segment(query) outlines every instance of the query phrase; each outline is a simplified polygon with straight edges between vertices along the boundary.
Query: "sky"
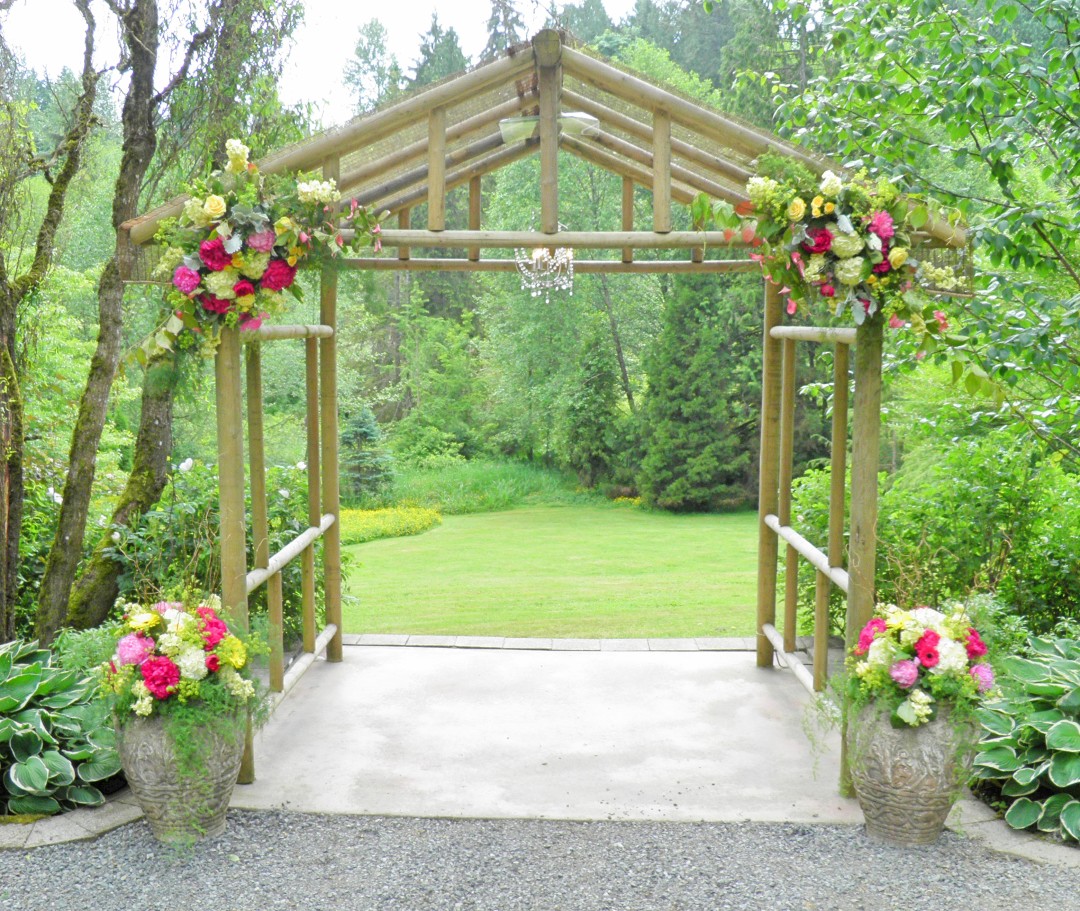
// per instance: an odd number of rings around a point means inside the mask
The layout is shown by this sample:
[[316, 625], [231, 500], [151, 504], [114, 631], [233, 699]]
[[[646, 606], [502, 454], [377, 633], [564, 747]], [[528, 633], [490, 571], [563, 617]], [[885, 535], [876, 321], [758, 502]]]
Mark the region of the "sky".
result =
[[[373, 4], [358, 0], [305, 0], [306, 16], [287, 55], [281, 87], [282, 100], [287, 104], [312, 101], [325, 127], [342, 122], [352, 117], [352, 103], [338, 75], [354, 49], [360, 25], [376, 17], [387, 30], [389, 48], [406, 72], [410, 72], [419, 54], [420, 36], [428, 30], [433, 10], [438, 12], [441, 26], [456, 29], [465, 55], [474, 59], [486, 44], [486, 24], [490, 7], [487, 0], [399, 0], [389, 3]], [[82, 19], [69, 0], [16, 0], [8, 14], [0, 14], [0, 24], [7, 42], [24, 56], [26, 63], [39, 72], [55, 75], [66, 65], [77, 71], [80, 66], [84, 32]], [[542, 25], [546, 3], [539, 0], [517, 0], [517, 5], [532, 33]], [[99, 66], [116, 61], [116, 42], [114, 34], [99, 25], [98, 36], [101, 47]], [[604, 5], [614, 22], [624, 18], [634, 6], [634, 0], [604, 0]], [[101, 24], [109, 20], [99, 1], [93, 4]]]

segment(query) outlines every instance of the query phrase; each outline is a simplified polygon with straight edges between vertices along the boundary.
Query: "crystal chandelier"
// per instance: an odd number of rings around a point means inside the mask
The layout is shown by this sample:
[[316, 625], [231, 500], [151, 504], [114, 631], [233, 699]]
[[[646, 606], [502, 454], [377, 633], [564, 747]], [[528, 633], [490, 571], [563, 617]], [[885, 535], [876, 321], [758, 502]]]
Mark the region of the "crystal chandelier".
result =
[[[540, 246], [530, 251], [519, 248], [515, 250], [515, 261], [521, 277], [522, 289], [530, 292], [533, 297], [539, 297], [542, 293], [546, 303], [550, 303], [550, 291], [567, 291], [572, 297], [573, 289], [573, 250], [569, 248], [551, 248]], [[560, 231], [565, 229], [560, 225]]]

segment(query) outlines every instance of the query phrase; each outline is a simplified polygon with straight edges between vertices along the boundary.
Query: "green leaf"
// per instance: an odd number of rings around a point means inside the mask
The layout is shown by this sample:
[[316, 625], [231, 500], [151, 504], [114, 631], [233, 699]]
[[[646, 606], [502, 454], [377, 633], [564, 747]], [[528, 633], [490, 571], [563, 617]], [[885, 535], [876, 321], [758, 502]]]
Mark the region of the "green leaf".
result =
[[10, 651], [0, 652], [0, 685], [5, 681], [10, 673], [13, 663], [13, 656]]
[[999, 771], [1013, 773], [1022, 765], [1011, 747], [1001, 745], [978, 753], [975, 760], [975, 765]]
[[14, 735], [10, 740], [11, 753], [17, 762], [24, 762], [33, 756], [40, 754], [44, 745], [43, 740], [36, 731], [30, 728], [25, 728]]
[[22, 709], [36, 693], [40, 681], [42, 670], [40, 664], [32, 664], [20, 673], [9, 677], [0, 686], [0, 713], [10, 713]]
[[1080, 753], [1080, 724], [1071, 720], [1063, 720], [1054, 724], [1046, 734], [1046, 746], [1052, 750], [1073, 753]]
[[56, 750], [49, 750], [40, 755], [50, 774], [50, 783], [54, 786], [60, 786], [71, 785], [75, 779], [75, 768], [71, 761]]
[[1057, 702], [1057, 706], [1063, 711], [1075, 715], [1080, 714], [1080, 687], [1074, 688]]
[[61, 806], [54, 797], [44, 796], [21, 796], [8, 799], [8, 812], [12, 814], [39, 814], [54, 815], [61, 811]]
[[1048, 773], [1050, 781], [1058, 788], [1069, 788], [1080, 784], [1080, 754], [1062, 752], [1054, 755], [1050, 761]]
[[922, 205], [913, 207], [908, 216], [908, 223], [916, 230], [922, 228], [929, 220], [929, 213], [927, 207]]
[[1060, 822], [1062, 831], [1075, 840], [1080, 840], [1080, 801], [1073, 800], [1062, 808], [1060, 815]]
[[8, 779], [20, 789], [32, 795], [45, 793], [50, 772], [40, 756], [32, 756], [24, 762], [18, 762], [9, 767], [7, 775]]
[[1014, 778], [1007, 781], [1002, 785], [1001, 792], [1003, 796], [1010, 797], [1020, 797], [1030, 795], [1038, 791], [1040, 786], [1038, 781], [1022, 784], [1018, 782]]
[[1002, 662], [1005, 672], [1009, 675], [1024, 683], [1033, 683], [1046, 681], [1050, 675], [1046, 666], [1037, 662], [1013, 656], [1008, 656]]
[[83, 782], [91, 783], [107, 779], [120, 771], [121, 767], [118, 755], [114, 750], [100, 750], [93, 759], [80, 763], [77, 769], [78, 778]]
[[987, 731], [998, 736], [1006, 736], [1011, 733], [1014, 727], [1014, 723], [1013, 719], [1000, 713], [983, 709], [976, 711], [976, 719], [981, 726]]
[[1060, 825], [1060, 816], [1063, 809], [1073, 799], [1069, 794], [1059, 793], [1051, 796], [1044, 801], [1042, 805], [1043, 809], [1037, 824], [1039, 830], [1043, 832], [1056, 832]]
[[102, 805], [105, 801], [104, 795], [95, 787], [87, 785], [71, 786], [60, 789], [57, 793], [58, 799], [79, 806], [93, 807]]
[[1012, 827], [1016, 829], [1026, 829], [1036, 824], [1042, 813], [1042, 806], [1026, 796], [1014, 801], [1005, 814], [1005, 821]]
[[1039, 772], [1034, 768], [1030, 767], [1026, 767], [1017, 770], [1013, 775], [1013, 779], [1019, 784], [1024, 785], [1030, 784], [1038, 781]]

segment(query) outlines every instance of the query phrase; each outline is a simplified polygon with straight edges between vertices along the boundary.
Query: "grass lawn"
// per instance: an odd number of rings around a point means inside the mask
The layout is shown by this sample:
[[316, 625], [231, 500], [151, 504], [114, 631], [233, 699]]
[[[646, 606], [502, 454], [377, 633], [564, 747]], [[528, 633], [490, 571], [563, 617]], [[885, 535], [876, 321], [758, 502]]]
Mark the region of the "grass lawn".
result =
[[345, 548], [349, 559], [344, 622], [345, 632], [556, 637], [685, 637], [754, 635], [757, 525], [756, 514], [678, 515], [600, 504], [516, 509], [503, 512], [445, 517], [441, 526], [417, 536], [374, 541]]

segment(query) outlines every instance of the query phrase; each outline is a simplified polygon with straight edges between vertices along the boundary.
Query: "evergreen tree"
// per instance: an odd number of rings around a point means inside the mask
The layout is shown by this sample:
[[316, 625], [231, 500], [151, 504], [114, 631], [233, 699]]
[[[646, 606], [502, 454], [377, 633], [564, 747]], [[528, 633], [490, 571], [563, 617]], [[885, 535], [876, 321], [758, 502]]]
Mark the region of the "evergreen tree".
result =
[[576, 378], [568, 393], [563, 406], [562, 427], [564, 457], [569, 467], [575, 471], [582, 486], [592, 488], [607, 472], [612, 461], [618, 399], [616, 367], [611, 348], [611, 335], [597, 313], [583, 346]]
[[711, 511], [743, 507], [751, 500], [759, 389], [753, 376], [758, 372], [760, 344], [756, 344], [757, 307], [753, 306], [748, 285], [742, 294], [738, 280], [724, 280], [702, 275], [676, 276], [656, 346], [647, 362], [649, 392], [645, 406], [645, 452], [639, 484], [645, 500], [658, 507], [678, 511]]
[[491, 11], [487, 24], [488, 40], [480, 56], [480, 63], [492, 61], [503, 55], [508, 48], [523, 41], [526, 36], [525, 24], [520, 13], [516, 8], [513, 0], [491, 0]]
[[396, 58], [386, 47], [387, 33], [385, 27], [377, 20], [373, 19], [361, 26], [354, 52], [354, 58], [345, 65], [344, 82], [355, 90], [355, 113], [361, 114], [372, 110], [382, 102], [392, 98], [403, 90], [404, 76]]
[[581, 0], [580, 4], [568, 4], [563, 7], [558, 16], [558, 24], [566, 29], [578, 39], [591, 44], [601, 35], [615, 27], [601, 0]]
[[414, 74], [410, 82], [410, 87], [419, 87], [435, 83], [468, 67], [468, 60], [461, 49], [457, 32], [452, 27], [444, 30], [438, 21], [437, 13], [433, 13], [429, 30], [422, 38], [419, 59], [415, 65]]

